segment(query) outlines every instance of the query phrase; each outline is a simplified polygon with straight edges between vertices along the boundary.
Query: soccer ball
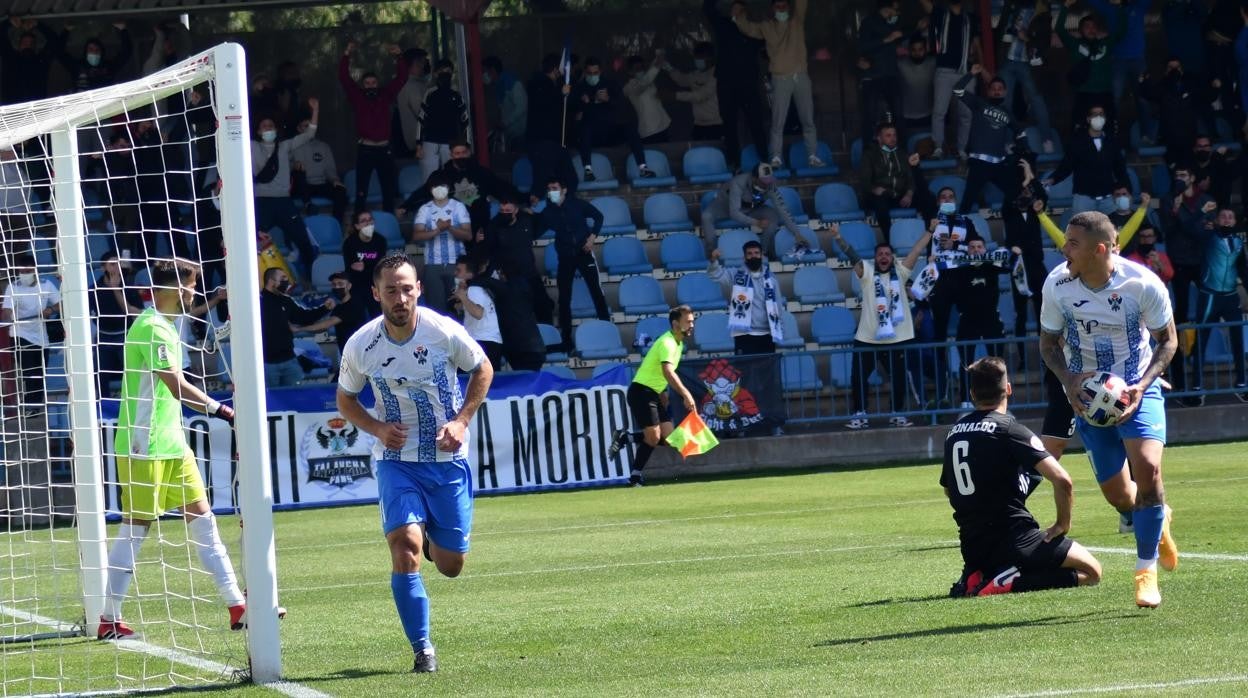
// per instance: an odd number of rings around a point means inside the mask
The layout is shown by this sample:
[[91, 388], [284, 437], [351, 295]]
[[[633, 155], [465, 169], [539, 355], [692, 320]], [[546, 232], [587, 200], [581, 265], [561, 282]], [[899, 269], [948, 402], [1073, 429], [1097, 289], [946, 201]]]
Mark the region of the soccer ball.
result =
[[1084, 416], [1085, 420], [1094, 426], [1103, 427], [1113, 425], [1127, 409], [1129, 402], [1125, 394], [1127, 386], [1123, 379], [1111, 373], [1101, 372], [1084, 380], [1082, 387], [1082, 398], [1087, 405]]

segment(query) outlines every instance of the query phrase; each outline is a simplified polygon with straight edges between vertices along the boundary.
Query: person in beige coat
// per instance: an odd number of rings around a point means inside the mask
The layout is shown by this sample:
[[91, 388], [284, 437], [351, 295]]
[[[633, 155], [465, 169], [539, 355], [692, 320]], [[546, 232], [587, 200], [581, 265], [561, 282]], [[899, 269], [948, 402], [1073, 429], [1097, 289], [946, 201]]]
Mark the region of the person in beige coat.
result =
[[674, 83], [683, 89], [675, 94], [676, 101], [689, 103], [692, 107], [694, 124], [690, 139], [696, 141], [721, 140], [723, 132], [723, 121], [720, 113], [718, 96], [717, 67], [713, 62], [713, 47], [710, 43], [702, 42], [694, 46], [694, 71], [686, 73], [674, 69], [669, 62], [664, 61], [662, 66]]

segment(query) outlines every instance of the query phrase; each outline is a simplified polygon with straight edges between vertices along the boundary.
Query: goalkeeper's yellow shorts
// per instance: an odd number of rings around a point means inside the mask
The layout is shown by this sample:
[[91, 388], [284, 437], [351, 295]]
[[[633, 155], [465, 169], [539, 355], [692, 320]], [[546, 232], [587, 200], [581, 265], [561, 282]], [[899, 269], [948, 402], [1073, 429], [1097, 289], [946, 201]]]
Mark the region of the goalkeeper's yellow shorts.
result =
[[117, 456], [118, 481], [121, 486], [121, 504], [124, 517], [135, 520], [151, 521], [160, 517], [165, 512], [180, 509], [187, 504], [207, 499], [205, 486], [193, 454], [188, 452], [184, 457], [168, 459], [142, 459]]

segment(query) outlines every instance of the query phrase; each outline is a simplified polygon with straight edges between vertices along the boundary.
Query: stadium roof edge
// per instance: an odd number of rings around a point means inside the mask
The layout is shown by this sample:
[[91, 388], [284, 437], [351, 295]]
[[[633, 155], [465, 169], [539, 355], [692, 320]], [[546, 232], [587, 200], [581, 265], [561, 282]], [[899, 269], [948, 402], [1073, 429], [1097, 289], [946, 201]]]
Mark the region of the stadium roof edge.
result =
[[[0, 0], [0, 17], [12, 15], [44, 19], [59, 18], [115, 17], [121, 19], [143, 15], [160, 14], [165, 15], [185, 13], [193, 14], [197, 11], [222, 11], [304, 7], [343, 4], [342, 0]], [[354, 0], [355, 4], [376, 3], [384, 0]]]

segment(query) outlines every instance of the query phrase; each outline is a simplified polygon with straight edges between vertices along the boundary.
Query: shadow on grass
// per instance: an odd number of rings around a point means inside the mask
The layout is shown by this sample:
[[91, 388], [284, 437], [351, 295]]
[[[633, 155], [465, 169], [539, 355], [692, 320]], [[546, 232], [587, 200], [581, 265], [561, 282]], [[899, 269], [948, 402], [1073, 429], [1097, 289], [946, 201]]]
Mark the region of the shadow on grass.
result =
[[947, 594], [941, 594], [939, 595], [881, 599], [873, 601], [868, 601], [847, 605], [846, 608], [860, 608], [889, 605], [892, 604], [919, 603], [946, 600], [951, 597]]
[[321, 682], [367, 678], [377, 676], [397, 675], [407, 673], [406, 669], [386, 670], [341, 669], [333, 673], [324, 674], [302, 678], [290, 677], [286, 680], [302, 684], [311, 684]]
[[941, 636], [966, 634], [1024, 627], [1035, 627], [1054, 626], [1111, 620], [1134, 619], [1144, 618], [1145, 616], [1137, 614], [1096, 611], [1073, 616], [1055, 616], [1010, 622], [963, 625], [878, 635], [826, 640], [816, 643], [813, 647], [834, 647], [846, 645]]

